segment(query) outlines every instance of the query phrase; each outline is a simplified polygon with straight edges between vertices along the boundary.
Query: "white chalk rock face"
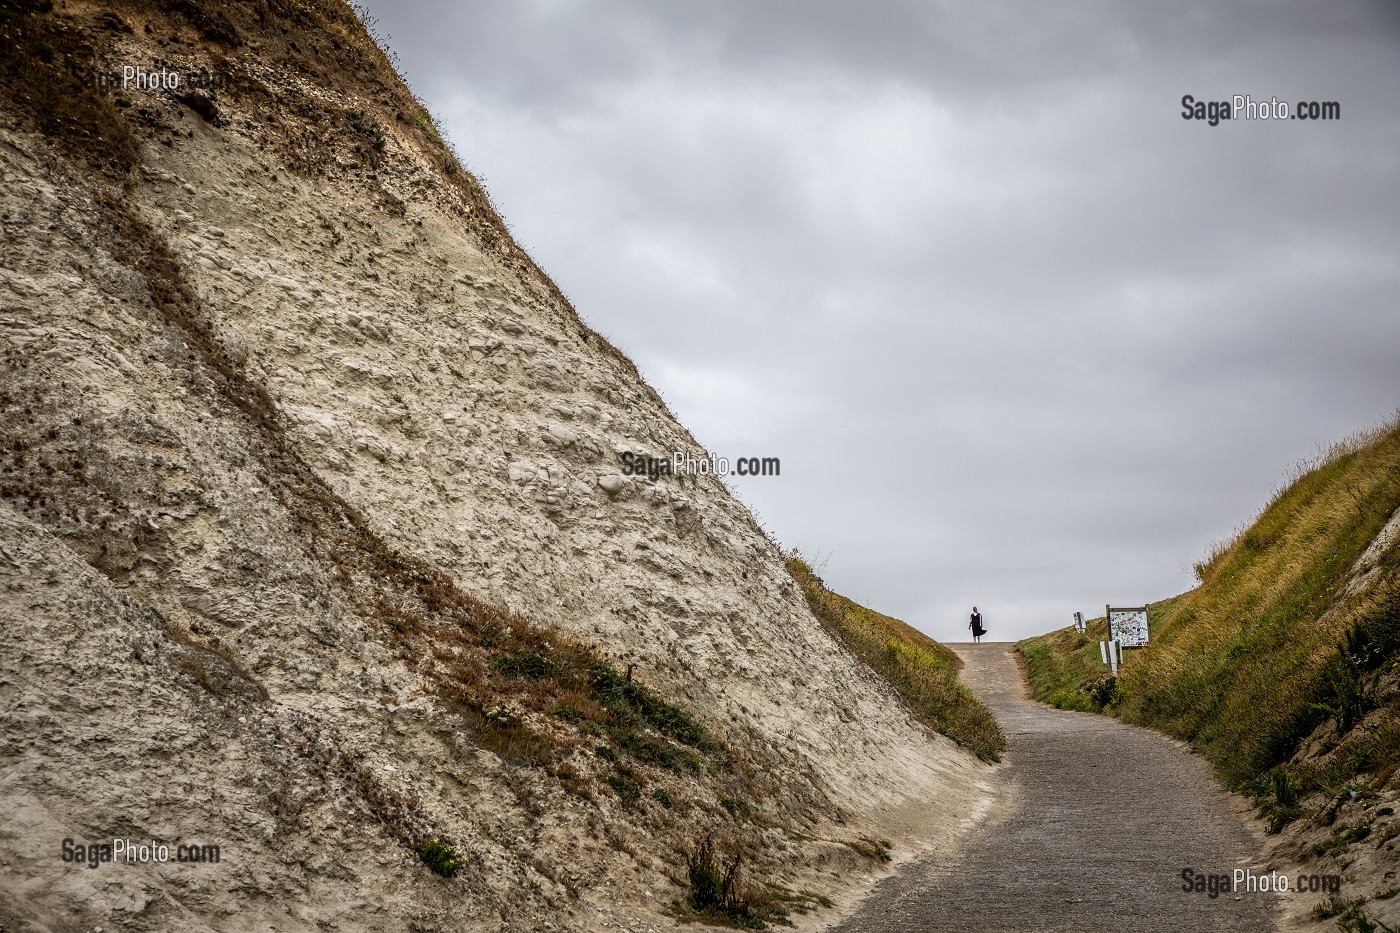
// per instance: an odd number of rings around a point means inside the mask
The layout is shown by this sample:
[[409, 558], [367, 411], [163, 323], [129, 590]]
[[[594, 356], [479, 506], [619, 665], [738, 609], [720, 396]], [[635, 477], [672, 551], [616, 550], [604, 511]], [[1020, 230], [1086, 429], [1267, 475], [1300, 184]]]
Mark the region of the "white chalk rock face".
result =
[[[326, 861], [346, 865], [342, 873], [317, 871], [316, 918], [364, 929], [350, 905], [367, 901], [430, 926], [453, 916], [505, 917], [512, 892], [531, 891], [518, 916], [591, 929], [600, 919], [568, 920], [580, 895], [571, 873], [667, 885], [672, 842], [640, 829], [608, 843], [597, 812], [557, 786], [476, 747], [358, 613], [252, 449], [263, 442], [191, 341], [160, 312], [133, 258], [114, 254], [107, 219], [46, 142], [0, 123], [0, 377], [5, 441], [45, 487], [19, 486], [0, 503], [0, 693], [15, 685], [5, 735], [25, 735], [24, 769], [9, 769], [0, 791], [25, 819], [0, 821], [0, 851], [40, 853], [52, 862], [63, 836], [127, 831], [219, 835], [245, 856], [223, 876], [152, 874], [137, 888], [99, 886], [100, 873], [49, 875], [38, 854], [9, 866], [43, 891], [135, 916], [172, 901], [248, 910], [239, 928], [287, 928], [286, 913], [308, 891], [286, 866]], [[778, 551], [749, 513], [714, 477], [622, 476], [620, 452], [660, 457], [703, 448], [632, 367], [581, 321], [534, 265], [482, 232], [490, 222], [389, 113], [371, 172], [350, 151], [309, 170], [291, 144], [280, 149], [261, 113], [232, 94], [221, 97], [219, 128], [161, 99], [161, 137], [141, 141], [142, 167], [126, 205], [167, 244], [219, 351], [240, 362], [278, 417], [289, 453], [361, 514], [389, 547], [442, 570], [467, 592], [590, 644], [689, 711], [754, 767], [793, 792], [781, 804], [814, 827], [840, 816], [852, 827], [880, 829], [891, 812], [936, 806], [950, 816], [913, 842], [946, 841], [984, 796], [985, 765], [915, 723], [887, 685], [838, 646], [809, 612]], [[400, 880], [418, 865], [402, 848], [373, 852], [345, 827], [384, 800], [414, 801], [478, 858], [477, 915], [426, 882]], [[256, 79], [322, 115], [375, 106], [266, 65]], [[237, 691], [267, 691], [257, 714], [228, 715], [195, 688], [190, 670]], [[137, 61], [195, 53], [157, 45], [139, 29], [116, 38]], [[339, 804], [315, 790], [329, 781], [380, 789]], [[229, 879], [261, 892], [252, 908], [227, 892]], [[85, 781], [93, 754], [122, 764]], [[201, 631], [203, 648], [172, 640], [169, 631]], [[587, 894], [598, 903], [641, 901], [640, 894]], [[643, 816], [620, 814], [603, 822], [644, 828]]]

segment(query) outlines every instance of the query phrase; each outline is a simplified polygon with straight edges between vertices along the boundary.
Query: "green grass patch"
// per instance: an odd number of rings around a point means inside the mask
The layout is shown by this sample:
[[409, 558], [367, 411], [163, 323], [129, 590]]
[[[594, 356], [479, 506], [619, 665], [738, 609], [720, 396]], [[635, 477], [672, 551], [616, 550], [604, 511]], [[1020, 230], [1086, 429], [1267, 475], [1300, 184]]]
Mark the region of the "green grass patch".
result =
[[607, 737], [614, 746], [600, 746], [596, 752], [615, 761], [620, 752], [636, 762], [684, 773], [702, 773], [707, 760], [722, 768], [724, 761], [723, 750], [693, 716], [632, 676], [631, 668], [622, 673], [590, 652], [518, 623], [492, 626], [482, 639], [498, 650], [490, 657], [489, 669], [500, 678], [524, 688], [530, 705], [576, 726], [583, 732]]
[[736, 799], [720, 796], [717, 801], [723, 807], [733, 821], [738, 822], [749, 819], [752, 814], [752, 808], [745, 802]]
[[419, 857], [432, 871], [443, 877], [453, 877], [465, 861], [456, 848], [437, 839], [433, 839], [423, 843], [417, 847], [416, 851]]
[[1017, 648], [1023, 659], [1033, 698], [1061, 709], [1085, 711], [1100, 711], [1116, 696], [1116, 679], [1109, 685], [1109, 676], [1100, 658], [1098, 642], [1106, 637], [1106, 624], [1101, 620], [1094, 620], [1086, 624], [1086, 634], [1080, 634], [1072, 627], [1018, 643]]

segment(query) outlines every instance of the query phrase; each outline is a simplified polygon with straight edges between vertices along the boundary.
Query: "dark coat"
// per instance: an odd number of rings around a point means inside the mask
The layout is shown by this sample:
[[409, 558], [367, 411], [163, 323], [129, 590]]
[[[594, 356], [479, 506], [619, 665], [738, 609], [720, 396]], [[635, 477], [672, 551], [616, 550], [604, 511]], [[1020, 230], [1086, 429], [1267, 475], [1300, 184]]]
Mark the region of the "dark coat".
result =
[[980, 637], [986, 633], [982, 623], [982, 617], [980, 613], [973, 613], [970, 618], [969, 626], [972, 630], [975, 637]]

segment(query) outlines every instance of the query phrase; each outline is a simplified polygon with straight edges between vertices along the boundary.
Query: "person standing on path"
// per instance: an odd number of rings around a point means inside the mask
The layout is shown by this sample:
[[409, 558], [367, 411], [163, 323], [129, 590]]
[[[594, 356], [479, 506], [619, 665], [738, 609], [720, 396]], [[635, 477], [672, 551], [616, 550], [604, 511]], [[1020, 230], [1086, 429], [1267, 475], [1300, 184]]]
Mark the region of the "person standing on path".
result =
[[972, 609], [969, 626], [973, 634], [973, 642], [978, 643], [987, 630], [983, 627], [982, 616], [975, 605]]

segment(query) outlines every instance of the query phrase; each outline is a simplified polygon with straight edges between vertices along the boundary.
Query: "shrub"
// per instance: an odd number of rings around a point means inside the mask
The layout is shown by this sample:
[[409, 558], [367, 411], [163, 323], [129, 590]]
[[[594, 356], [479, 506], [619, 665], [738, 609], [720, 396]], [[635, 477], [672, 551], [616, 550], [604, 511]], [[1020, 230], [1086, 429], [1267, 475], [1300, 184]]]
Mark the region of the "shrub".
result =
[[641, 786], [635, 772], [625, 766], [619, 765], [605, 777], [607, 783], [624, 803], [629, 805], [634, 804], [640, 799]]
[[1098, 710], [1111, 705], [1117, 700], [1117, 677], [1110, 675], [1093, 683], [1089, 686], [1088, 693], [1092, 702]]
[[346, 111], [347, 119], [353, 131], [365, 141], [375, 153], [381, 152], [385, 145], [385, 138], [382, 129], [373, 116], [357, 109], [350, 109]]
[[433, 871], [440, 876], [449, 878], [455, 875], [459, 868], [466, 864], [456, 848], [437, 839], [431, 839], [418, 846], [416, 851], [420, 859]]
[[1261, 814], [1268, 820], [1267, 833], [1274, 834], [1280, 832], [1285, 825], [1297, 817], [1301, 812], [1296, 790], [1292, 784], [1287, 769], [1281, 766], [1271, 771], [1269, 777], [1269, 783], [1272, 793], [1272, 803], [1261, 808]]
[[688, 905], [703, 916], [728, 925], [754, 929], [766, 928], [768, 920], [785, 919], [785, 913], [776, 908], [771, 897], [749, 885], [745, 880], [744, 856], [736, 851], [720, 852], [712, 834], [708, 834], [685, 856], [689, 886]]
[[1378, 673], [1369, 685], [1358, 654], [1354, 652], [1358, 638], [1357, 630], [1353, 630], [1348, 637], [1348, 644], [1340, 649], [1331, 657], [1319, 676], [1314, 699], [1311, 704], [1313, 708], [1335, 719], [1339, 735], [1345, 735], [1376, 705], [1375, 690]]

